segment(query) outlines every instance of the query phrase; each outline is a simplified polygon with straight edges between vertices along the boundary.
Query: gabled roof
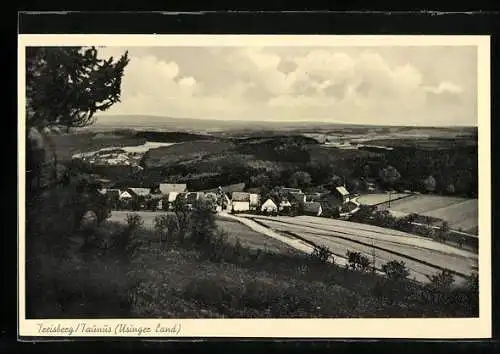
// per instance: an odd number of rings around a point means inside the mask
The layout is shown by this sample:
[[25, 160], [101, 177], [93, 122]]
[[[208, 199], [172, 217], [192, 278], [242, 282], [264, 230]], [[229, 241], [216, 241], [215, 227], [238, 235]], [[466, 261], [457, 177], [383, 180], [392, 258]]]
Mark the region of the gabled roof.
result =
[[337, 187], [336, 188], [336, 189], [341, 195], [346, 196], [350, 194], [345, 187], [341, 186]]
[[235, 184], [219, 187], [206, 190], [202, 190], [201, 192], [216, 192], [216, 193], [221, 191], [227, 193], [238, 192], [242, 192], [245, 190], [246, 184], [244, 183], [237, 183], [239, 184]]
[[159, 185], [159, 189], [162, 194], [167, 194], [171, 192], [176, 192], [180, 193], [181, 192], [185, 192], [187, 189], [187, 185], [185, 184], [174, 184], [160, 183]]
[[280, 204], [275, 200], [273, 199], [275, 198], [268, 197], [270, 198], [266, 198], [266, 199], [262, 205], [263, 205], [270, 201], [271, 202], [277, 207]]
[[232, 201], [235, 202], [249, 202], [250, 200], [250, 195], [249, 193], [241, 192], [233, 192], [231, 196]]
[[309, 202], [304, 204], [304, 212], [308, 213], [312, 213], [317, 214], [321, 209], [321, 203], [317, 202]]
[[306, 195], [305, 193], [306, 201], [317, 201], [321, 199], [321, 193], [307, 193]]
[[281, 190], [280, 191], [284, 193], [303, 193], [301, 189], [293, 188], [283, 187], [279, 189]]
[[150, 194], [150, 189], [148, 188], [128, 188], [127, 190], [132, 192], [133, 193], [138, 196], [146, 196]]
[[251, 187], [253, 188], [248, 188], [246, 191], [249, 193], [253, 194], [257, 194], [261, 193], [261, 189], [263, 188], [257, 187]]
[[298, 202], [303, 202], [305, 198], [305, 194], [303, 193], [295, 193], [293, 192], [288, 194], [290, 198], [288, 199], [293, 199], [297, 201]]

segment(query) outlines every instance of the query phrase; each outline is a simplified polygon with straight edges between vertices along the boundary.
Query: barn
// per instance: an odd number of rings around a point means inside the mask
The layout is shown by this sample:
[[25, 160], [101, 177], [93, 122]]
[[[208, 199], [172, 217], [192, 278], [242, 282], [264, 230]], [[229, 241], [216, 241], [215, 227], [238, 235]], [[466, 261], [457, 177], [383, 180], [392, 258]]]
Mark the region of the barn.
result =
[[231, 198], [232, 210], [237, 212], [240, 211], [249, 211], [250, 209], [250, 193], [240, 192], [233, 192], [231, 196]]

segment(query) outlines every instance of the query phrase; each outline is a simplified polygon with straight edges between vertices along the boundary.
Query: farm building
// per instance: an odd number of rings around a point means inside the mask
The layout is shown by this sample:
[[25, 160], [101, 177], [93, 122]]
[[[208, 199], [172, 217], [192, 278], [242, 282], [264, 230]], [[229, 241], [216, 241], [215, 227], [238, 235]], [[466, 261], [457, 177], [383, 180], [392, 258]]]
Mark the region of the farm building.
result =
[[254, 193], [250, 193], [250, 210], [257, 210], [258, 207], [260, 202], [260, 194]]
[[150, 188], [129, 188], [125, 191], [128, 192], [130, 196], [131, 195], [132, 198], [142, 197], [146, 197], [150, 196], [151, 193]]
[[221, 192], [228, 193], [229, 195], [234, 192], [242, 192], [245, 190], [246, 184], [244, 183], [237, 183], [239, 184], [234, 184], [225, 186], [221, 186], [216, 188], [205, 190], [200, 191], [203, 192], [214, 192], [218, 193]]
[[308, 193], [306, 194], [305, 195], [305, 202], [311, 202], [318, 201], [321, 197], [321, 193]]
[[279, 193], [283, 194], [294, 193], [298, 193], [303, 194], [302, 190], [301, 189], [293, 188], [283, 187], [279, 189]]
[[290, 210], [292, 206], [292, 205], [288, 199], [284, 198], [280, 201], [279, 206], [279, 211], [285, 211], [285, 212]]
[[249, 193], [241, 192], [233, 192], [231, 196], [231, 200], [232, 208], [233, 211], [246, 211], [250, 210], [250, 195]]
[[306, 195], [303, 193], [288, 193], [288, 200], [293, 201], [299, 203], [305, 203], [306, 201]]
[[278, 206], [276, 202], [273, 199], [269, 198], [262, 204], [261, 209], [261, 211], [267, 213], [276, 213], [278, 210]]
[[304, 204], [304, 214], [306, 215], [315, 216], [319, 216], [321, 215], [323, 210], [322, 209], [321, 203], [317, 202], [308, 202]]
[[335, 193], [341, 202], [341, 203], [345, 203], [349, 202], [350, 198], [350, 194], [344, 186], [340, 186], [335, 188]]
[[176, 184], [160, 183], [157, 189], [158, 189], [161, 194], [166, 195], [167, 195], [172, 192], [177, 193], [187, 192], [187, 185], [185, 184]]

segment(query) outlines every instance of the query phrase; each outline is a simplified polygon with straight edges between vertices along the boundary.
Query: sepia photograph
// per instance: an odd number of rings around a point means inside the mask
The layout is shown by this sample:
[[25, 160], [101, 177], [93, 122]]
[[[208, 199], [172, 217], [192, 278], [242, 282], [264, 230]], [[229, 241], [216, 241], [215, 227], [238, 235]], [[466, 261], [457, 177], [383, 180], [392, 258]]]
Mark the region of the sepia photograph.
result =
[[490, 251], [489, 36], [179, 36], [19, 35], [19, 146], [26, 148], [19, 151], [19, 310], [21, 333], [32, 336], [254, 336], [295, 335], [314, 336], [314, 326], [323, 337], [360, 336], [387, 336], [389, 326], [406, 338], [422, 335], [479, 336], [489, 333], [491, 287]]

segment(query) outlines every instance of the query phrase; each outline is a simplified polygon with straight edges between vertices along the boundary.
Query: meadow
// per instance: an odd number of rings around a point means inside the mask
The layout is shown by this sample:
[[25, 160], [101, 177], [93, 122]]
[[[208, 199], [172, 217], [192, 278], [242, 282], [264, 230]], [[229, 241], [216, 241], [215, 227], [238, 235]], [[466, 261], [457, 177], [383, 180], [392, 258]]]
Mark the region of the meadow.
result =
[[478, 227], [478, 199], [472, 199], [443, 196], [421, 195], [415, 195], [395, 201], [391, 201], [390, 209], [387, 203], [385, 206], [391, 210], [408, 214], [413, 213], [439, 219], [446, 221], [451, 229], [477, 235]]
[[[286, 244], [261, 234], [238, 222], [222, 216], [216, 216], [216, 224], [219, 229], [227, 234], [228, 242], [235, 244], [238, 240], [241, 246], [253, 250], [259, 249], [263, 251], [267, 251], [279, 254], [287, 254], [292, 255], [300, 253]], [[135, 211], [132, 213], [139, 215], [142, 219], [144, 223], [144, 228], [153, 232], [154, 228], [154, 220], [157, 216], [167, 214], [163, 212]], [[122, 224], [123, 226], [126, 222], [126, 216], [132, 212], [120, 211], [113, 211], [110, 217], [106, 222]], [[151, 240], [156, 242], [158, 238], [150, 233]]]
[[428, 277], [443, 269], [447, 269], [454, 272], [457, 284], [465, 281], [469, 274], [477, 267], [478, 261], [477, 254], [447, 245], [425, 238], [399, 231], [391, 230], [374, 226], [324, 218], [302, 216], [298, 217], [278, 217], [248, 216], [274, 230], [291, 233], [317, 245], [323, 245], [327, 247], [338, 257], [345, 257], [347, 250], [360, 252], [371, 259], [376, 258], [376, 265], [381, 265], [392, 259], [404, 261], [410, 270], [412, 277], [421, 282], [428, 282]]

